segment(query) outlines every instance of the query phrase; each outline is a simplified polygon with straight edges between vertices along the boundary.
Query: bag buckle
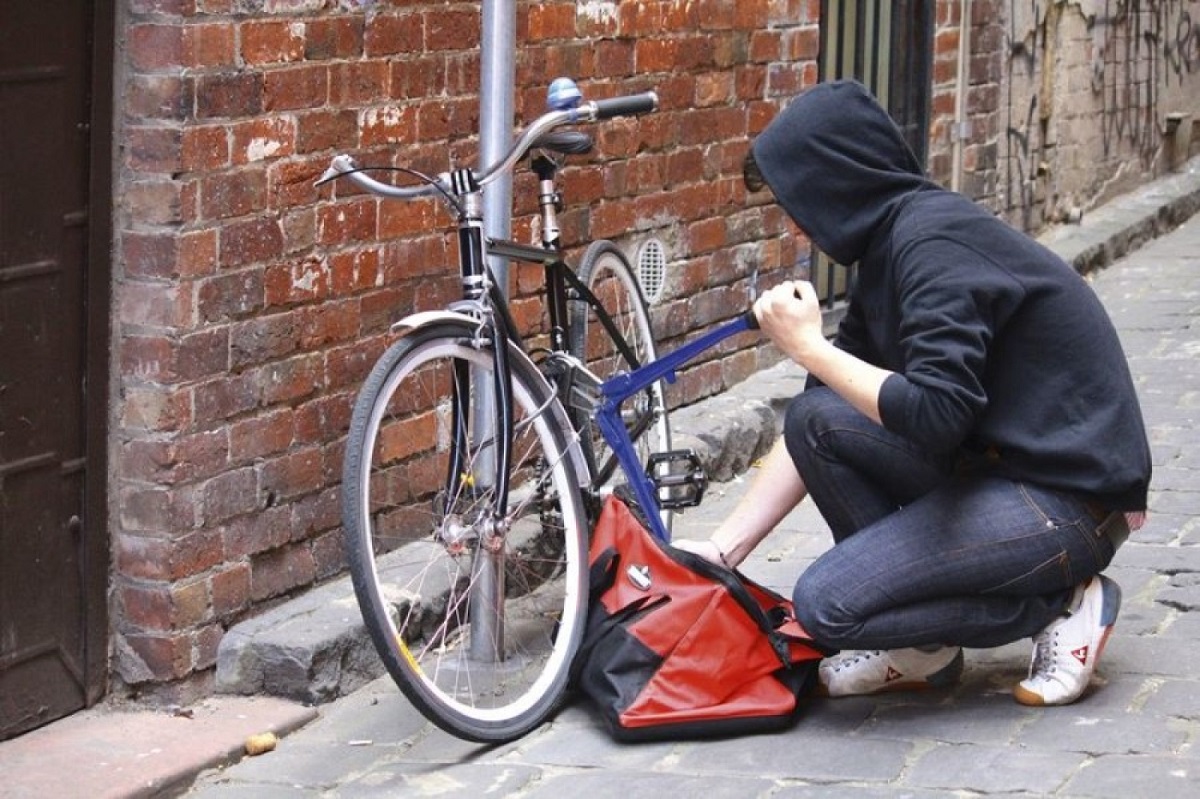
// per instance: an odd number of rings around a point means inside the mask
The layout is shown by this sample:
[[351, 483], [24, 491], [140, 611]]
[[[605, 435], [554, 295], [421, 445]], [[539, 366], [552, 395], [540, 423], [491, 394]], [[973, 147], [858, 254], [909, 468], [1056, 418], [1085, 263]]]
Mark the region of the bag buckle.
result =
[[655, 453], [649, 456], [646, 468], [647, 475], [654, 486], [659, 506], [663, 509], [673, 510], [696, 506], [701, 502], [708, 485], [708, 479], [697, 454], [692, 449], [684, 449]]

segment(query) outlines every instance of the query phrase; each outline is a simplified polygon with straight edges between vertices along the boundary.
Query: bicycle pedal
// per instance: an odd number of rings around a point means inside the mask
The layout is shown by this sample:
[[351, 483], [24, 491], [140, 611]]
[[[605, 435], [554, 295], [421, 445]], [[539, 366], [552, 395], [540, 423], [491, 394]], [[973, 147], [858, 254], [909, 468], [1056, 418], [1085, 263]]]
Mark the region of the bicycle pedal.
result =
[[647, 460], [646, 473], [655, 488], [659, 506], [664, 509], [676, 510], [699, 505], [708, 486], [708, 478], [697, 454], [691, 448], [654, 453]]

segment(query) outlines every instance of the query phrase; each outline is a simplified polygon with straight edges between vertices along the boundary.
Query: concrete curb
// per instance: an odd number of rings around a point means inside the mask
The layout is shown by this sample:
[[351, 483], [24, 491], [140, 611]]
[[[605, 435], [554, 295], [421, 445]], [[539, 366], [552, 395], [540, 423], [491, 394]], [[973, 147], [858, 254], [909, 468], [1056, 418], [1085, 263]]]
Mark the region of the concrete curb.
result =
[[[383, 672], [363, 627], [348, 578], [342, 578], [299, 596], [229, 630], [219, 647], [215, 686], [221, 693], [271, 695], [311, 703], [327, 702], [354, 691]], [[786, 362], [764, 371], [724, 393], [671, 414], [676, 447], [695, 449], [713, 481], [727, 481], [744, 471], [769, 448], [777, 434], [780, 415], [788, 400], [802, 389], [804, 373]], [[1085, 215], [1081, 224], [1051, 229], [1039, 239], [1084, 274], [1105, 267], [1142, 244], [1178, 226], [1200, 210], [1200, 161], [1199, 157], [1186, 164], [1182, 171], [1154, 182]]]

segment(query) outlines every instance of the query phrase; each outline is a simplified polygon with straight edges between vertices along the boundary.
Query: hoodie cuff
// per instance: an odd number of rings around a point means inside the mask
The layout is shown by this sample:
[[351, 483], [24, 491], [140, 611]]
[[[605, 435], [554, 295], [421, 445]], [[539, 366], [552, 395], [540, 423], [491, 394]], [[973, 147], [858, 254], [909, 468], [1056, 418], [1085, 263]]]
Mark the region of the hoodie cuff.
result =
[[911, 388], [908, 380], [902, 374], [894, 373], [886, 378], [880, 390], [878, 405], [881, 422], [884, 428], [892, 432], [903, 435], [905, 433], [907, 413]]

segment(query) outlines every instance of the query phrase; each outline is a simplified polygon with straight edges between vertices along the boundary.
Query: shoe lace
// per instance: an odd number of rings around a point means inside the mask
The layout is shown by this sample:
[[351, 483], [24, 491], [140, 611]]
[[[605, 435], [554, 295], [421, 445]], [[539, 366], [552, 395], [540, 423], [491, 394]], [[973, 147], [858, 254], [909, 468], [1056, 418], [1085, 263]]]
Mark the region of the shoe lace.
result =
[[1048, 678], [1050, 674], [1054, 672], [1056, 660], [1055, 653], [1057, 635], [1055, 630], [1046, 629], [1041, 631], [1034, 636], [1034, 649], [1029, 674], [1031, 678]]
[[867, 661], [874, 657], [882, 656], [882, 650], [863, 650], [852, 653], [844, 654], [837, 657], [832, 666], [834, 672], [839, 672], [846, 668], [850, 668], [861, 662]]

